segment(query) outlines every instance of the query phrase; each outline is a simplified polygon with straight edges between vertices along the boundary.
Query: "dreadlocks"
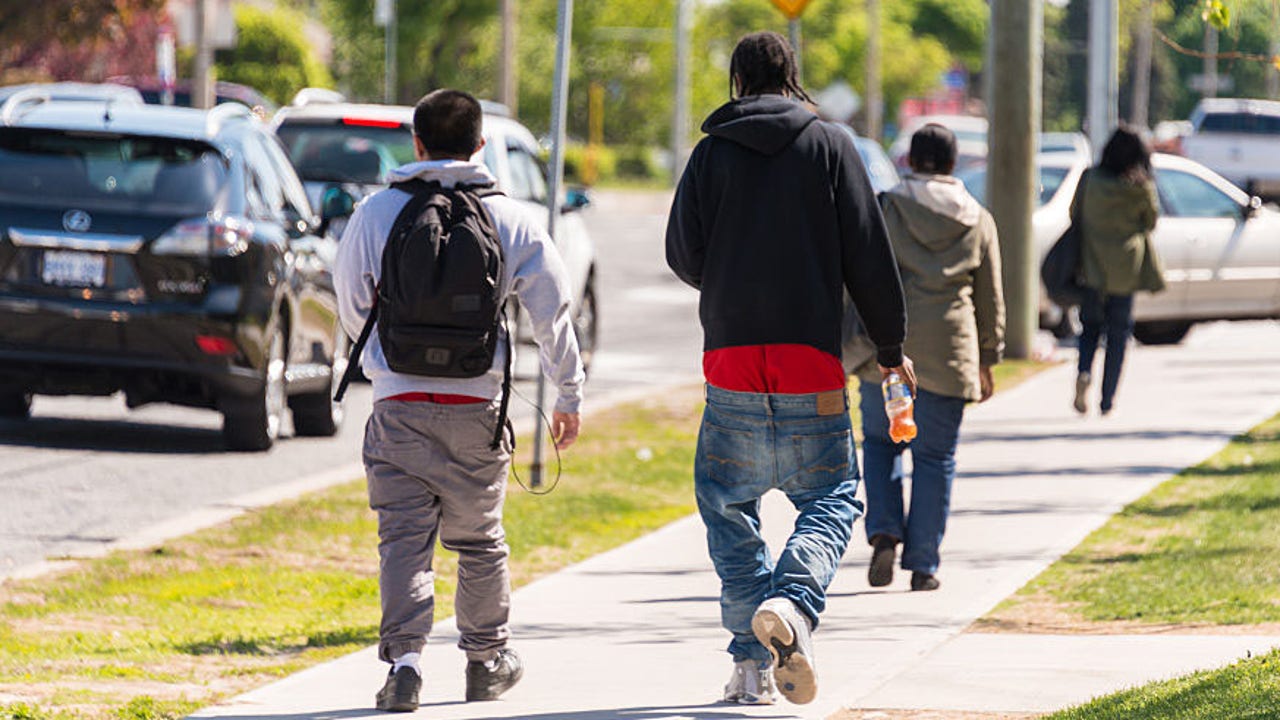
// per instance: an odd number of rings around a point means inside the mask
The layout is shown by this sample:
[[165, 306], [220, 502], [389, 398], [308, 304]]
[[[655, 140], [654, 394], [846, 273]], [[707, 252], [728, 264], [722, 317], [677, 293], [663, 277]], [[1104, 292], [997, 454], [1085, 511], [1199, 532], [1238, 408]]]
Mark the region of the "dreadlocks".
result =
[[[747, 35], [740, 40], [732, 54], [730, 66], [730, 98], [735, 99], [741, 97], [779, 91], [796, 99], [813, 102], [798, 81], [798, 72], [794, 52], [787, 40], [776, 32], [763, 31]], [[735, 93], [734, 81], [735, 77], [739, 84]]]

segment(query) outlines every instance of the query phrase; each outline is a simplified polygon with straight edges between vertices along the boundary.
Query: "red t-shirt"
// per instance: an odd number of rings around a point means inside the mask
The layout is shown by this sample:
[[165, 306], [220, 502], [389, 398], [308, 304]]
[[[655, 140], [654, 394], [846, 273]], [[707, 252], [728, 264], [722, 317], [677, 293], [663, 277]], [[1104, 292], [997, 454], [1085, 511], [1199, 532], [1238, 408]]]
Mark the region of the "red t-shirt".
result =
[[846, 385], [846, 377], [840, 358], [805, 344], [768, 344], [723, 348], [706, 352], [703, 357], [704, 376], [710, 385], [729, 391], [761, 393], [804, 394], [844, 389]]
[[437, 404], [454, 405], [476, 404], [490, 402], [486, 399], [471, 396], [450, 394], [417, 392], [408, 392], [385, 398], [387, 400], [413, 402], [428, 402]]

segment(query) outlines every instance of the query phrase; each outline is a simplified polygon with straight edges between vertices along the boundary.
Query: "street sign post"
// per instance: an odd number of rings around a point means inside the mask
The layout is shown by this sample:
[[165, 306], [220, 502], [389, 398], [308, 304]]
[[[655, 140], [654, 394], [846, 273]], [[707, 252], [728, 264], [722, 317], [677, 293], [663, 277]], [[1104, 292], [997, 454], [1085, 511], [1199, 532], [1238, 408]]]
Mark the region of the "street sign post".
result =
[[[557, 48], [553, 82], [551, 129], [552, 142], [548, 196], [548, 221], [547, 230], [553, 241], [556, 241], [556, 229], [560, 215], [559, 194], [563, 179], [563, 171], [570, 49], [573, 11], [573, 0], [559, 0], [557, 30]], [[543, 472], [543, 442], [544, 427], [540, 419], [544, 417], [546, 386], [545, 374], [539, 364], [537, 375], [536, 403], [538, 416], [535, 420], [533, 458], [530, 475], [531, 487], [541, 487]]]
[[802, 78], [801, 45], [801, 40], [799, 18], [811, 0], [771, 0], [772, 4], [782, 12], [788, 19], [789, 39], [796, 56], [797, 68], [797, 75]]

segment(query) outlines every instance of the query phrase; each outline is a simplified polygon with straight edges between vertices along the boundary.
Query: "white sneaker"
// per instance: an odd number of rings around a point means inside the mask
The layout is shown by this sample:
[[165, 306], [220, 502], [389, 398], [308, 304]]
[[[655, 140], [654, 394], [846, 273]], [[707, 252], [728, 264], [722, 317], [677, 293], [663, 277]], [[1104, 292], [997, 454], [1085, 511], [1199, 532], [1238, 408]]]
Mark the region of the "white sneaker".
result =
[[770, 705], [776, 703], [778, 694], [773, 675], [772, 663], [748, 659], [735, 662], [732, 675], [724, 690], [724, 702], [748, 705]]
[[772, 656], [777, 685], [781, 694], [792, 703], [805, 704], [813, 701], [817, 692], [817, 682], [809, 621], [797, 607], [788, 598], [778, 597], [765, 600], [753, 615], [752, 622], [753, 631], [760, 643], [770, 650]]

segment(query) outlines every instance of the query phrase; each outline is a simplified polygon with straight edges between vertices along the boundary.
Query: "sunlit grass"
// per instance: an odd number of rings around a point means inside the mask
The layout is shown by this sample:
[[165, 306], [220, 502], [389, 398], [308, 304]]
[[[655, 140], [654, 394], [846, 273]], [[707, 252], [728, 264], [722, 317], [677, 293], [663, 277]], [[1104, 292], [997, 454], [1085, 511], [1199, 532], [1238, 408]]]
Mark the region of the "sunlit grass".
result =
[[1047, 716], [1044, 720], [1242, 720], [1280, 717], [1280, 650], [1269, 654], [1244, 660], [1222, 669], [1197, 673], [1184, 677], [1127, 690], [1094, 700], [1084, 705]]

